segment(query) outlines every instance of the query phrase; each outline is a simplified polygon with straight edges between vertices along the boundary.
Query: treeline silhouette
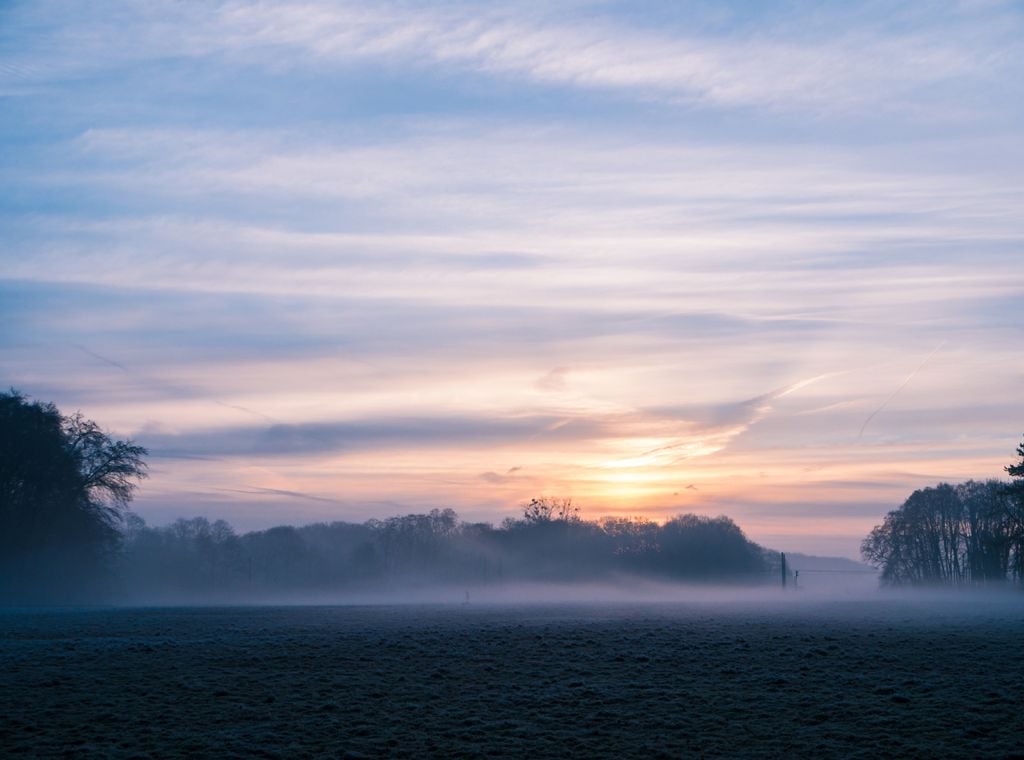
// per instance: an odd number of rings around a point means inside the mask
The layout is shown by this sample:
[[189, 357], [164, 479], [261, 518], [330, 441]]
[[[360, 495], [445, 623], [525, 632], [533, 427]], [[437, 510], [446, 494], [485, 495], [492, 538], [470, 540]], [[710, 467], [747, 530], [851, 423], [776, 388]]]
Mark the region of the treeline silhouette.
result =
[[[684, 581], [764, 581], [777, 579], [778, 556], [749, 541], [730, 518], [680, 515], [662, 524], [643, 519], [611, 518], [587, 522], [570, 500], [536, 498], [524, 507], [522, 519], [508, 519], [500, 525], [462, 522], [451, 508], [357, 523], [337, 522], [237, 533], [227, 522], [196, 518], [154, 528], [127, 510], [138, 481], [146, 476], [145, 449], [131, 441], [116, 441], [79, 413], [65, 416], [52, 404], [33, 401], [14, 390], [0, 394], [0, 603], [39, 603], [93, 599], [99, 590], [141, 598], [156, 595], [228, 595], [445, 584], [475, 585], [508, 581], [599, 581], [621, 576]], [[1012, 482], [970, 482], [918, 490], [871, 532], [862, 545], [863, 557], [880, 569], [883, 585], [960, 585], [1024, 583], [1024, 443], [1017, 450], [1021, 461], [1006, 468]]]
[[500, 526], [462, 522], [453, 510], [442, 509], [356, 524], [340, 522], [299, 527], [283, 526], [239, 535], [227, 522], [197, 518], [153, 528], [127, 510], [138, 481], [146, 476], [145, 449], [131, 441], [116, 441], [79, 413], [65, 417], [53, 404], [33, 401], [13, 389], [0, 395], [0, 600], [8, 604], [85, 600], [99, 593], [135, 595], [198, 594], [216, 595], [354, 588], [404, 587], [430, 583], [478, 584], [505, 581], [574, 581], [606, 579], [618, 574], [689, 580], [768, 579], [773, 563], [730, 519], [681, 515], [661, 525], [649, 520], [614, 518], [586, 522], [570, 500], [534, 499], [524, 508], [522, 519], [508, 519]]
[[[862, 557], [881, 570], [880, 582], [885, 585], [1002, 585], [1009, 581], [1024, 582], [1024, 510], [1022, 506], [1020, 484], [992, 480], [984, 482], [969, 481], [958, 485], [943, 484], [915, 491], [899, 509], [889, 512], [882, 524], [874, 528], [862, 543]], [[1017, 465], [1006, 469], [1012, 475], [1024, 473]]]
[[148, 527], [138, 515], [128, 516], [119, 566], [123, 589], [130, 594], [232, 594], [372, 588], [407, 588], [432, 584], [468, 586], [511, 581], [600, 581], [623, 575], [686, 581], [768, 580], [771, 564], [762, 548], [746, 539], [739, 527], [729, 519], [682, 515], [660, 525], [650, 520], [616, 518], [588, 521], [577, 517], [531, 517], [528, 506], [524, 519], [507, 519], [499, 528], [487, 523], [463, 523], [451, 508], [360, 523], [334, 522], [295, 527], [283, 526], [238, 535], [226, 522], [197, 518], [177, 521], [165, 527]]
[[115, 441], [79, 413], [64, 417], [52, 403], [31, 402], [18, 391], [0, 393], [0, 600], [55, 600], [71, 598], [90, 592], [98, 581], [108, 579], [121, 541], [121, 518], [136, 488], [135, 481], [146, 476], [145, 449], [129, 441]]

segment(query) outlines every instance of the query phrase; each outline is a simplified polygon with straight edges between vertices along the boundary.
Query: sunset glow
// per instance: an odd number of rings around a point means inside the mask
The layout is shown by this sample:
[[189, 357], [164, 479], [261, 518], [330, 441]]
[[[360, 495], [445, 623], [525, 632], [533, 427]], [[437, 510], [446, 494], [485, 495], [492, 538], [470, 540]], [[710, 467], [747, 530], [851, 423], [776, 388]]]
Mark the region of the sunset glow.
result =
[[856, 556], [860, 539], [915, 488], [946, 481], [1000, 477], [1024, 429], [1024, 144], [1021, 140], [1024, 15], [1015, 3], [835, 5], [656, 4], [642, 17], [630, 5], [274, 3], [113, 3], [111, 12], [58, 0], [7, 5], [0, 13], [0, 92], [3, 151], [0, 383], [85, 415], [149, 448], [151, 475], [132, 506], [151, 523], [204, 513], [244, 528], [375, 517], [452, 506], [464, 520], [501, 522], [534, 496], [573, 497], [587, 517], [618, 514], [663, 520], [681, 512], [732, 516], [753, 540], [780, 549]]

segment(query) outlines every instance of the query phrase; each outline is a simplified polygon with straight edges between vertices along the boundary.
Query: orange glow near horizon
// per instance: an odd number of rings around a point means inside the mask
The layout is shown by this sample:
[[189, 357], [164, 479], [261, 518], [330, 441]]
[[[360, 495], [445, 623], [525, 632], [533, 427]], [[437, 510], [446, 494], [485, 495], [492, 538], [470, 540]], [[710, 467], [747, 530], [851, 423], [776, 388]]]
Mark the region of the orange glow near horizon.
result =
[[152, 524], [205, 513], [246, 529], [324, 520], [355, 521], [451, 506], [466, 520], [501, 522], [534, 496], [574, 497], [588, 517], [624, 513], [662, 520], [680, 512], [730, 516], [757, 541], [855, 555], [861, 536], [915, 489], [942, 481], [1001, 477], [1024, 430], [1022, 338], [1024, 199], [1018, 90], [1024, 17], [1012, 3], [953, 3], [948, 13], [906, 3], [898, 24], [873, 4], [853, 14], [841, 3], [815, 9], [813, 30], [789, 6], [703, 3], [646, 5], [425, 3], [125, 3], [116, 16], [60, 1], [22, 4], [4, 19], [12, 65], [0, 70], [7, 142], [0, 168], [15, 193], [1, 194], [0, 384], [85, 416], [151, 449], [151, 473], [133, 507]]

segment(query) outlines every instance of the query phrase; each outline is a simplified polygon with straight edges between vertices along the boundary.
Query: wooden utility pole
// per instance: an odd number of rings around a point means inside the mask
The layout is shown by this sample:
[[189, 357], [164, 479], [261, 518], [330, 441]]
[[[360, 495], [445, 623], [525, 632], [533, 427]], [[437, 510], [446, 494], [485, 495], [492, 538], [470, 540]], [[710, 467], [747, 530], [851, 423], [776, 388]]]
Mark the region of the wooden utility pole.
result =
[[781, 578], [781, 584], [783, 589], [785, 589], [787, 585], [787, 570], [786, 557], [784, 552], [780, 552]]

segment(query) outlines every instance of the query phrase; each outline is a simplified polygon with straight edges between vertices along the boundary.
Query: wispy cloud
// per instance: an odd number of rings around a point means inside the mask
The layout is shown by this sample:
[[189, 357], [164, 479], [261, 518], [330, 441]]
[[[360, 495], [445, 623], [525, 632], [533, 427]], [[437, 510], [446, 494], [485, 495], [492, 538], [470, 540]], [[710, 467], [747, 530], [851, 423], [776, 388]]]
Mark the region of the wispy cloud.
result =
[[593, 435], [603, 425], [600, 420], [582, 419], [572, 420], [572, 425], [553, 427], [551, 418], [536, 415], [487, 419], [483, 417], [432, 417], [339, 421], [263, 426], [240, 426], [178, 434], [154, 433], [140, 436], [140, 440], [159, 454], [179, 453], [226, 457], [273, 457], [371, 450], [417, 449], [423, 446], [499, 445], [514, 442], [566, 441], [580, 436]]
[[[1021, 255], [1024, 244], [1024, 158], [1020, 138], [1023, 16], [1015, 3], [723, 4], [354, 3], [118, 2], [105, 6], [45, 0], [0, 8], [0, 177], [12, 191], [0, 195], [0, 366], [4, 383], [85, 414], [152, 447], [154, 467], [138, 509], [165, 518], [209, 509], [250, 527], [303, 519], [360, 518], [450, 503], [471, 519], [498, 519], [537, 493], [575, 495], [592, 515], [618, 511], [664, 517], [680, 510], [736, 513], [760, 535], [853, 535], [870, 527], [870, 515], [929, 479], [995, 476], [1019, 433]], [[924, 371], [913, 372], [926, 350], [942, 342]]]
[[304, 500], [322, 502], [337, 505], [341, 505], [345, 503], [337, 499], [331, 498], [300, 492], [281, 489], [257, 487], [248, 487], [250, 488], [228, 489], [217, 489], [222, 492], [250, 495], [278, 497], [285, 497]]
[[[686, 419], [678, 420], [686, 432], [680, 438], [672, 438], [638, 455], [609, 462], [606, 466], [616, 468], [664, 466], [671, 466], [692, 458], [708, 456], [723, 451], [736, 438], [744, 433], [771, 411], [773, 402], [832, 375], [823, 374], [797, 381], [750, 399], [728, 404], [715, 405], [698, 419]], [[664, 426], [652, 425], [654, 430]]]
[[[172, 56], [209, 58], [272, 69], [372, 62], [403, 68], [440, 67], [549, 85], [620, 92], [628, 96], [730, 106], [764, 106], [834, 111], [880, 104], [891, 108], [910, 92], [945, 82], [973, 82], [1020, 60], [1013, 30], [1021, 21], [1011, 9], [952, 8], [928, 3], [916, 8], [892, 5], [876, 15], [852, 10], [813, 11], [794, 3], [766, 14], [763, 27], [715, 25], [716, 17], [694, 4], [687, 7], [690, 23], [654, 27], [634, 23], [637, 14], [619, 13], [613, 6], [589, 9], [576, 5], [574, 14], [525, 3], [486, 8], [476, 4], [239, 3], [231, 2], [215, 6], [182, 4], [125, 5], [117, 15], [118, 26], [88, 18], [55, 35], [65, 69], [85, 68]], [[32, 63], [8, 63], [11, 76], [24, 76]], [[966, 44], [965, 29], [988, 45]], [[125, 42], [117, 46], [106, 44], [113, 35]]]
[[[523, 303], [568, 305], [596, 286], [604, 289], [607, 304], [656, 304], [662, 310], [684, 298], [691, 307], [713, 310], [725, 288], [740, 296], [760, 290], [770, 277], [778, 291], [797, 290], [806, 315], [828, 304], [831, 319], [848, 317], [841, 309], [876, 310], [893, 292], [903, 301], [926, 289], [930, 297], [961, 298], [1017, 289], [1020, 281], [986, 268], [966, 267], [960, 251], [970, 244], [975, 260], [1003, 261], [1023, 238], [1020, 179], [1013, 172], [886, 168], [886, 152], [871, 168], [856, 151], [659, 144], [550, 130], [521, 135], [463, 122], [442, 134], [401, 136], [361, 145], [292, 146], [279, 134], [227, 134], [212, 132], [90, 131], [76, 148], [119, 169], [59, 171], [36, 180], [74, 192], [103, 190], [121, 216], [102, 222], [59, 221], [42, 240], [21, 242], [25, 254], [10, 270], [12, 276], [196, 289], [302, 294], [361, 293], [422, 300], [492, 303], [512, 287]], [[125, 218], [127, 199], [178, 213], [152, 218]], [[302, 199], [286, 223], [268, 224], [266, 211]], [[754, 308], [742, 316], [779, 318]]]

